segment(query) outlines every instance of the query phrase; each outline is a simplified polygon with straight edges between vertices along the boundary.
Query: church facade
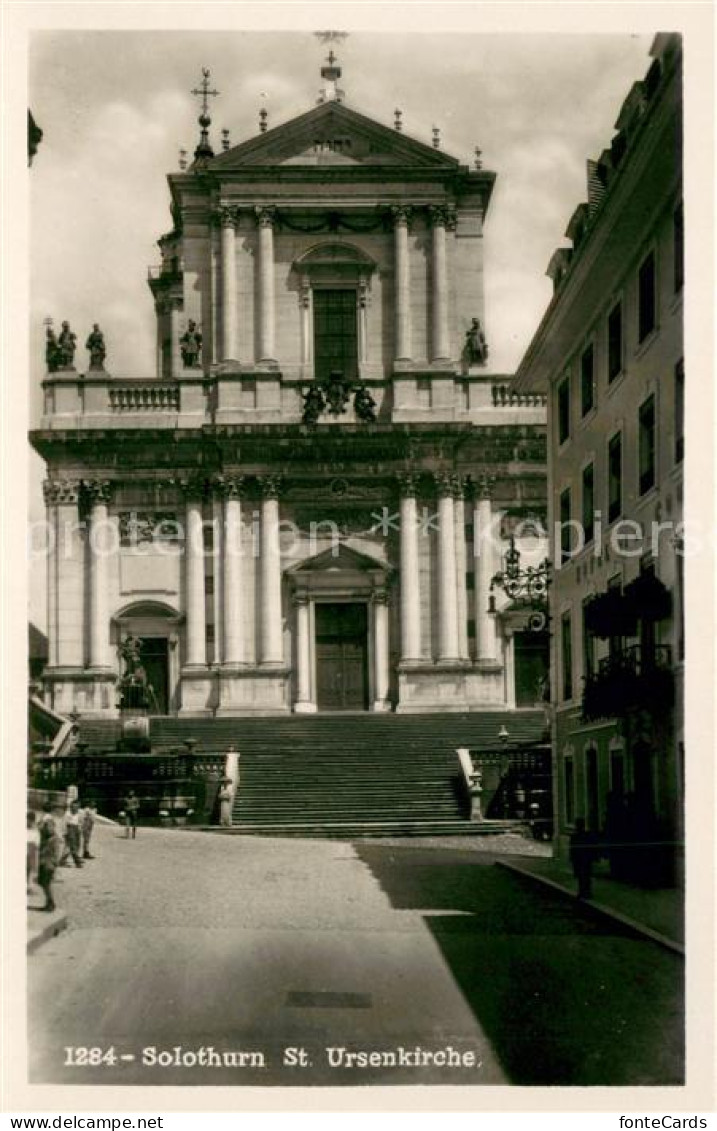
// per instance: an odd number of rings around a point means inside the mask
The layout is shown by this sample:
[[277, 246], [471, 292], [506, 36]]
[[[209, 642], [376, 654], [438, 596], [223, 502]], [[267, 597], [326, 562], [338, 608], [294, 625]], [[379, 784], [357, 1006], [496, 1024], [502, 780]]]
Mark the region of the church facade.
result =
[[46, 701], [59, 712], [115, 715], [129, 638], [138, 650], [154, 713], [204, 716], [343, 711], [453, 712], [535, 705], [540, 698], [548, 637], [529, 628], [530, 611], [490, 584], [511, 547], [535, 565], [545, 557], [546, 466], [544, 397], [514, 392], [510, 378], [490, 372], [483, 294], [483, 229], [496, 176], [405, 135], [346, 107], [335, 90], [307, 113], [214, 155], [205, 111], [194, 163], [169, 176], [172, 229], [160, 239], [161, 265], [148, 273], [157, 327], [154, 373], [141, 381], [114, 374], [99, 330], [89, 339], [90, 365], [79, 373], [71, 330], [63, 348], [49, 350], [42, 419], [31, 440], [47, 464], [49, 662], [43, 676]]

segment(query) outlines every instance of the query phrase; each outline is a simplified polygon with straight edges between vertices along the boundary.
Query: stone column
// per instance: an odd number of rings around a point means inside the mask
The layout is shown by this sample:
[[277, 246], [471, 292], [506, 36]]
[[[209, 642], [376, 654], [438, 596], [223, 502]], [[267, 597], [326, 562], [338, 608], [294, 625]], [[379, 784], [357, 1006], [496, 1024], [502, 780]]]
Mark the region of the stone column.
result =
[[109, 644], [108, 572], [111, 541], [109, 537], [108, 504], [112, 489], [112, 483], [108, 481], [93, 480], [85, 483], [85, 489], [90, 505], [88, 535], [89, 577], [89, 668], [105, 670], [110, 667]]
[[468, 620], [466, 574], [465, 508], [463, 493], [464, 489], [464, 480], [458, 476], [454, 498], [454, 520], [456, 571], [456, 596], [457, 616], [458, 652], [460, 660], [468, 660], [469, 656], [468, 639]]
[[237, 285], [236, 240], [235, 233], [238, 220], [238, 211], [236, 207], [224, 206], [219, 209], [218, 216], [221, 227], [221, 265], [222, 287], [222, 347], [221, 356], [223, 361], [238, 361], [237, 308]]
[[496, 627], [495, 616], [488, 612], [490, 596], [490, 582], [495, 573], [492, 539], [492, 516], [491, 493], [493, 482], [491, 478], [484, 476], [477, 481], [474, 505], [474, 531], [475, 579], [474, 587], [476, 636], [476, 657], [479, 663], [493, 665], [498, 664]]
[[394, 224], [395, 256], [395, 361], [410, 361], [412, 357], [411, 337], [410, 278], [408, 237], [412, 208], [398, 205], [392, 209]]
[[172, 379], [177, 379], [181, 373], [182, 367], [182, 361], [180, 343], [180, 317], [181, 299], [176, 297], [168, 299], [170, 324], [170, 374]]
[[400, 602], [401, 624], [401, 663], [415, 663], [421, 660], [420, 585], [417, 505], [417, 477], [409, 475], [400, 477]]
[[438, 493], [438, 661], [445, 663], [454, 663], [459, 661], [457, 623], [456, 567], [454, 495], [456, 488], [456, 477], [451, 474], [438, 474], [436, 478]]
[[259, 311], [260, 317], [259, 364], [275, 364], [275, 319], [274, 254], [273, 233], [276, 211], [274, 207], [258, 207], [256, 211], [259, 234]]
[[59, 589], [60, 564], [65, 548], [63, 544], [63, 524], [71, 514], [78, 521], [77, 509], [79, 485], [79, 481], [57, 480], [46, 480], [43, 484], [43, 493], [46, 507], [47, 525], [47, 614], [48, 664], [50, 668], [58, 666], [62, 662], [60, 642], [60, 604], [65, 591]]
[[282, 626], [282, 582], [279, 531], [279, 509], [278, 498], [280, 482], [278, 477], [267, 476], [262, 480], [260, 569], [261, 587], [261, 665], [283, 667], [284, 661]]
[[294, 595], [293, 601], [296, 611], [296, 659], [297, 663], [296, 678], [296, 701], [294, 707], [295, 713], [312, 713], [316, 711], [316, 704], [312, 697], [310, 626], [310, 608], [309, 599], [306, 594], [298, 593]]
[[206, 667], [206, 627], [204, 549], [202, 500], [203, 496], [203, 483], [197, 479], [182, 483], [186, 501], [185, 522], [185, 591], [186, 635], [186, 667]]
[[388, 596], [385, 590], [379, 589], [374, 591], [372, 598], [374, 613], [374, 698], [373, 711], [378, 712], [390, 711], [389, 696], [389, 633], [388, 610]]
[[225, 476], [217, 483], [224, 502], [222, 558], [223, 615], [222, 619], [223, 661], [224, 665], [239, 665], [245, 662], [243, 611], [243, 580], [241, 491], [243, 484], [243, 476]]
[[448, 313], [448, 281], [446, 239], [446, 231], [455, 227], [455, 215], [453, 209], [447, 206], [430, 207], [429, 213], [432, 227], [432, 326], [431, 359], [433, 363], [450, 361], [450, 343]]

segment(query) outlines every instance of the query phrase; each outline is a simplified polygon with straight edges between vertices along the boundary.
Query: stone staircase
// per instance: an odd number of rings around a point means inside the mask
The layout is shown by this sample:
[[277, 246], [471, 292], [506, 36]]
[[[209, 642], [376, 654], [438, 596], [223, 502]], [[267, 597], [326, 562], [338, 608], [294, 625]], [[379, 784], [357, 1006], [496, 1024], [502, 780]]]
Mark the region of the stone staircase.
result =
[[216, 832], [282, 836], [341, 837], [479, 834], [507, 827], [513, 823], [471, 824], [467, 819], [467, 802], [459, 778], [456, 746], [495, 747], [501, 724], [508, 728], [512, 742], [540, 742], [545, 717], [541, 711], [490, 711], [460, 715], [322, 715], [228, 719], [183, 719], [156, 716], [151, 723], [152, 750], [156, 753], [177, 747], [190, 738], [197, 742], [197, 749], [212, 752], [234, 745], [241, 753], [241, 787], [234, 806], [234, 827]]

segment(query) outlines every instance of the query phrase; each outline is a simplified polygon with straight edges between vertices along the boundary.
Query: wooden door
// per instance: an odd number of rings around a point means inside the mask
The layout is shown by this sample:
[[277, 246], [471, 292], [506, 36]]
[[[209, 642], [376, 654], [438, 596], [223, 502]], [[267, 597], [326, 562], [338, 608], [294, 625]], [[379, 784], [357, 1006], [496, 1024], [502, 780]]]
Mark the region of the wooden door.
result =
[[367, 607], [363, 604], [316, 604], [317, 703], [320, 710], [366, 710], [368, 705], [367, 640]]

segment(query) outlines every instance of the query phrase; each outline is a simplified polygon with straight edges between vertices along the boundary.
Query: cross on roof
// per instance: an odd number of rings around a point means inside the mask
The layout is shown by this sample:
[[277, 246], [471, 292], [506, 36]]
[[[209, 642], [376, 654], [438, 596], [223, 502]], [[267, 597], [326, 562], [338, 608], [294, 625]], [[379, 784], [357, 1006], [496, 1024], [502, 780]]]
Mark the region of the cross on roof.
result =
[[208, 111], [208, 98], [212, 96], [218, 96], [220, 92], [217, 89], [209, 90], [209, 86], [210, 70], [206, 68], [202, 68], [202, 75], [203, 75], [201, 88], [195, 88], [190, 92], [194, 96], [202, 96], [202, 114], [206, 115]]

